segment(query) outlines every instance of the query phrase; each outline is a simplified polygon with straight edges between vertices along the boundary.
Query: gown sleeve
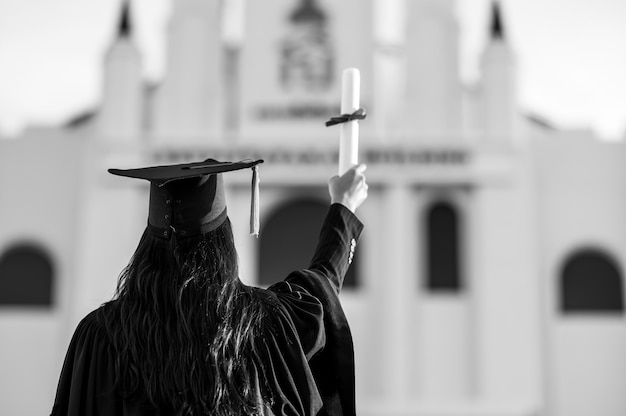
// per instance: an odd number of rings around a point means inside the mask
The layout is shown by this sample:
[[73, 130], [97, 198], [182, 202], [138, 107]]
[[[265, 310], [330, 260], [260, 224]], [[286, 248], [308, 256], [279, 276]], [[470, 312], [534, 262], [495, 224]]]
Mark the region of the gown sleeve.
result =
[[113, 391], [114, 385], [114, 355], [104, 328], [97, 320], [99, 309], [92, 312], [83, 319], [76, 328], [68, 349], [61, 373], [51, 416], [110, 416], [123, 414], [122, 404], [116, 397]]
[[[295, 414], [345, 416], [355, 416], [354, 367], [354, 356], [352, 339], [349, 326], [338, 297], [345, 275], [351, 262], [356, 243], [364, 225], [344, 205], [332, 204], [321, 229], [319, 241], [309, 268], [293, 272], [283, 281], [268, 288], [275, 298], [282, 316], [279, 342], [283, 344], [274, 346], [287, 351], [302, 350], [306, 378], [311, 390], [308, 397], [303, 395], [308, 392], [294, 393], [295, 400], [310, 400], [309, 407], [303, 406], [304, 413]], [[293, 360], [289, 362], [282, 361], [281, 370], [288, 374], [298, 367]], [[287, 377], [288, 385], [296, 384], [292, 377]]]

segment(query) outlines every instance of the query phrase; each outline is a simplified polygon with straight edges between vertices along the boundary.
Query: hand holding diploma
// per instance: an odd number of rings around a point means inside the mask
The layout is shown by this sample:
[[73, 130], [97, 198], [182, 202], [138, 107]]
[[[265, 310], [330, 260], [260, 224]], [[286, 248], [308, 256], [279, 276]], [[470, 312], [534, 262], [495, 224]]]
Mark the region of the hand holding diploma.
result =
[[360, 164], [349, 168], [348, 171], [341, 176], [334, 176], [329, 179], [329, 191], [331, 198], [331, 204], [340, 203], [349, 209], [354, 213], [359, 206], [367, 199], [368, 189], [364, 173], [366, 169], [366, 165]]

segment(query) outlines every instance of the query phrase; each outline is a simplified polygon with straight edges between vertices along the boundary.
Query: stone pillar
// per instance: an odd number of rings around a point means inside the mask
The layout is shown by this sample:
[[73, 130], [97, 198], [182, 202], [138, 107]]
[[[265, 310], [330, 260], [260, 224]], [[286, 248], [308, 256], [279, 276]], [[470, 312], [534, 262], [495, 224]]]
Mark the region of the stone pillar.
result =
[[512, 49], [507, 42], [505, 36], [499, 9], [494, 2], [491, 39], [484, 52], [481, 60], [482, 78], [482, 89], [481, 93], [482, 99], [482, 127], [488, 138], [501, 140], [516, 137], [519, 132], [517, 85], [517, 75], [515, 57]]
[[407, 312], [410, 308], [409, 304], [414, 288], [412, 273], [407, 271], [407, 265], [414, 256], [410, 251], [415, 228], [413, 222], [406, 220], [416, 217], [408, 208], [410, 197], [408, 186], [403, 184], [391, 184], [382, 193], [382, 212], [385, 223], [382, 229], [384, 234], [379, 237], [382, 259], [381, 269], [382, 274], [379, 282], [377, 282], [380, 313], [382, 326], [380, 330], [381, 358], [384, 362], [381, 377], [382, 400], [391, 403], [405, 402], [409, 394], [409, 376], [408, 359], [411, 353], [408, 333], [415, 325], [410, 324], [412, 320]]
[[142, 67], [140, 52], [131, 38], [131, 30], [128, 3], [125, 3], [122, 13], [118, 36], [107, 52], [104, 63], [104, 76], [102, 90], [102, 101], [98, 117], [98, 132], [100, 136], [112, 139], [136, 140], [142, 135], [144, 110]]
[[407, 71], [407, 115], [406, 120], [407, 132], [424, 136], [426, 140], [452, 140], [461, 131], [461, 87], [459, 78], [458, 49], [458, 24], [454, 14], [454, 0], [408, 0]]
[[75, 279], [71, 288], [72, 310], [69, 324], [72, 330], [80, 319], [89, 312], [113, 297], [120, 272], [128, 263], [138, 244], [142, 233], [147, 223], [149, 194], [148, 181], [116, 177], [108, 173], [105, 169], [113, 167], [131, 167], [144, 166], [139, 153], [115, 154], [104, 144], [96, 144], [86, 155], [83, 169], [84, 175], [81, 186], [82, 191], [79, 201], [78, 224]]
[[538, 406], [543, 388], [541, 369], [541, 325], [542, 301], [535, 249], [536, 243], [533, 232], [537, 227], [530, 188], [530, 178], [524, 178], [519, 169], [522, 164], [517, 158], [511, 158], [508, 162], [513, 168], [511, 176], [507, 178], [499, 178], [498, 183], [485, 183], [475, 190], [470, 244], [474, 282], [472, 289], [473, 312], [476, 320], [475, 339], [477, 376], [476, 383], [476, 394], [487, 403], [522, 404], [531, 408]]
[[166, 74], [157, 96], [155, 124], [155, 140], [159, 143], [200, 143], [207, 144], [216, 140], [223, 127], [222, 93], [221, 87], [223, 83], [221, 27], [221, 8], [218, 0], [179, 0], [174, 2], [172, 17], [169, 24], [166, 65]]

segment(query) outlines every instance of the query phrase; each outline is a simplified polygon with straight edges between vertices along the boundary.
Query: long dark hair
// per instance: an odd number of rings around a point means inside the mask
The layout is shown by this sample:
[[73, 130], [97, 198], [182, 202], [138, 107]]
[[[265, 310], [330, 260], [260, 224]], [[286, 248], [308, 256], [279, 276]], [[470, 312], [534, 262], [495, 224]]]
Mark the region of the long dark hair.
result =
[[219, 228], [200, 237], [169, 241], [156, 238], [145, 232], [132, 259], [120, 276], [116, 296], [105, 319], [117, 356], [115, 364], [116, 385], [125, 397], [147, 401], [151, 406], [179, 415], [252, 415], [265, 413], [263, 402], [269, 401], [259, 376], [260, 370], [252, 359], [255, 341], [265, 315], [263, 304], [238, 278], [237, 257], [230, 223], [227, 219]]

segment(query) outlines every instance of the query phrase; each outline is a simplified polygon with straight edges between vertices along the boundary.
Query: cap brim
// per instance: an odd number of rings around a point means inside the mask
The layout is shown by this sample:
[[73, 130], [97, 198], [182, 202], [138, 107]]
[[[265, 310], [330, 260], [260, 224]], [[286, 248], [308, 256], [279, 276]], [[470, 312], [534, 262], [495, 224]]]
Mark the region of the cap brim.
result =
[[108, 172], [115, 175], [146, 180], [160, 184], [163, 184], [171, 181], [207, 175], [234, 171], [252, 167], [264, 162], [262, 159], [256, 160], [247, 160], [236, 162], [221, 162], [209, 159], [202, 162], [198, 162], [182, 164], [157, 166], [132, 169], [108, 169]]

